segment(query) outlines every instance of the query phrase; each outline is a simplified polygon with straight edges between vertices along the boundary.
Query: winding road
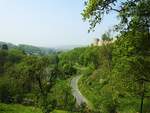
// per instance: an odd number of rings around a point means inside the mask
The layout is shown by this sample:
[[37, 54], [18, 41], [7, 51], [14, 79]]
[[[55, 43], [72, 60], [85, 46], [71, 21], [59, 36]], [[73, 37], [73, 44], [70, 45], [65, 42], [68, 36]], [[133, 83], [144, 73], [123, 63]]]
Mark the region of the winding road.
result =
[[83, 76], [81, 75], [79, 76], [75, 76], [77, 77], [72, 78], [71, 83], [72, 93], [75, 98], [76, 98], [76, 104], [80, 106], [82, 103], [86, 103], [88, 106], [88, 101], [81, 93], [78, 87], [78, 83], [79, 79]]

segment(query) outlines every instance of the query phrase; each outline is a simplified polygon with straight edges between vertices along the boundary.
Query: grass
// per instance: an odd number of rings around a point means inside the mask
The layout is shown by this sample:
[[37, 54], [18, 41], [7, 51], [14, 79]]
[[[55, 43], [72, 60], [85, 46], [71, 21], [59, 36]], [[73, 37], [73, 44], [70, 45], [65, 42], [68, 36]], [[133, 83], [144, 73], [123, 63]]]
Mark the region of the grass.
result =
[[[39, 108], [29, 107], [18, 104], [6, 104], [0, 103], [0, 113], [42, 113], [42, 112]], [[69, 112], [61, 110], [54, 110], [54, 111], [50, 113], [69, 113]]]
[[29, 107], [17, 104], [4, 104], [0, 103], [0, 113], [42, 113], [42, 112], [39, 108]]
[[59, 110], [55, 110], [51, 113], [68, 113], [70, 112]]
[[82, 76], [79, 81], [78, 84], [79, 88], [81, 92], [87, 99], [89, 101], [92, 108], [95, 109], [96, 105], [95, 104], [97, 103], [94, 103], [98, 100], [98, 96], [95, 91], [94, 93], [84, 82], [86, 79], [86, 77], [84, 76]]

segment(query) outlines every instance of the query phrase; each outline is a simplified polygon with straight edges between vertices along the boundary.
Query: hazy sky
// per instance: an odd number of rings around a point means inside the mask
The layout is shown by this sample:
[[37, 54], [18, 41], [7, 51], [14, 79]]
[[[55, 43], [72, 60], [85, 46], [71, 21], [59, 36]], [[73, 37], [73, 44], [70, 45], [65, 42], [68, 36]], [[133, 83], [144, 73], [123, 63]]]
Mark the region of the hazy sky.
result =
[[113, 14], [104, 18], [104, 20], [101, 24], [97, 26], [96, 31], [93, 33], [88, 34], [88, 31], [87, 33], [89, 27], [88, 23], [84, 22], [83, 23], [82, 17], [80, 13], [82, 12], [84, 6], [83, 1], [85, 0], [0, 0], [0, 41], [4, 41], [9, 42], [16, 44], [27, 44], [39, 46], [51, 47], [67, 45], [79, 45], [90, 44], [93, 40], [96, 37], [100, 37], [102, 33], [103, 33], [113, 25], [116, 23], [115, 15]]

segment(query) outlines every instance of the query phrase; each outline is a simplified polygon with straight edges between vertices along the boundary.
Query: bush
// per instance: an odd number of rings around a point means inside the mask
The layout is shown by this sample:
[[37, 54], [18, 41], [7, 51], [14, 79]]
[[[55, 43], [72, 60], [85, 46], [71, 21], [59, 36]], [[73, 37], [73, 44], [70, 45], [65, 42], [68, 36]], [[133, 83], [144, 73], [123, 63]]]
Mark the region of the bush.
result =
[[77, 70], [74, 68], [72, 64], [65, 64], [63, 67], [64, 73], [67, 75], [72, 75], [76, 74]]
[[12, 101], [12, 97], [11, 88], [9, 82], [6, 78], [2, 77], [4, 78], [1, 77], [0, 80], [0, 101], [6, 103], [10, 103]]
[[88, 76], [92, 75], [93, 71], [94, 71], [94, 67], [92, 66], [88, 66], [90, 67], [87, 67], [82, 70], [81, 69], [81, 74], [84, 74], [82, 75]]
[[20, 84], [16, 81], [7, 75], [2, 76], [4, 77], [0, 77], [0, 101], [6, 103], [13, 103], [11, 102], [16, 103], [22, 103], [23, 101], [24, 96], [25, 94], [23, 90], [24, 90], [21, 85], [22, 84]]
[[56, 85], [52, 88], [52, 92], [53, 93], [49, 94], [48, 98], [49, 102], [50, 100], [51, 102], [55, 108], [56, 109], [61, 109], [65, 110], [70, 111], [74, 110], [75, 106], [75, 100], [71, 93], [71, 89], [69, 85], [69, 81], [65, 80], [59, 80], [61, 81], [57, 81]]

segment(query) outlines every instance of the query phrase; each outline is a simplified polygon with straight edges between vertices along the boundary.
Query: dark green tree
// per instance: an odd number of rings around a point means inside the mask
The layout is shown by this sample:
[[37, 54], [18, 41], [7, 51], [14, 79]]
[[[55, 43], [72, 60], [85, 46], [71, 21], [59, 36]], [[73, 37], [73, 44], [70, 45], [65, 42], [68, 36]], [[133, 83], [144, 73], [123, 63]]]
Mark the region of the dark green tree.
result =
[[8, 51], [2, 50], [0, 50], [0, 74], [3, 74], [5, 70], [4, 67], [5, 63], [7, 62], [8, 56]]
[[4, 50], [8, 50], [8, 48], [7, 44], [3, 44], [1, 49]]

